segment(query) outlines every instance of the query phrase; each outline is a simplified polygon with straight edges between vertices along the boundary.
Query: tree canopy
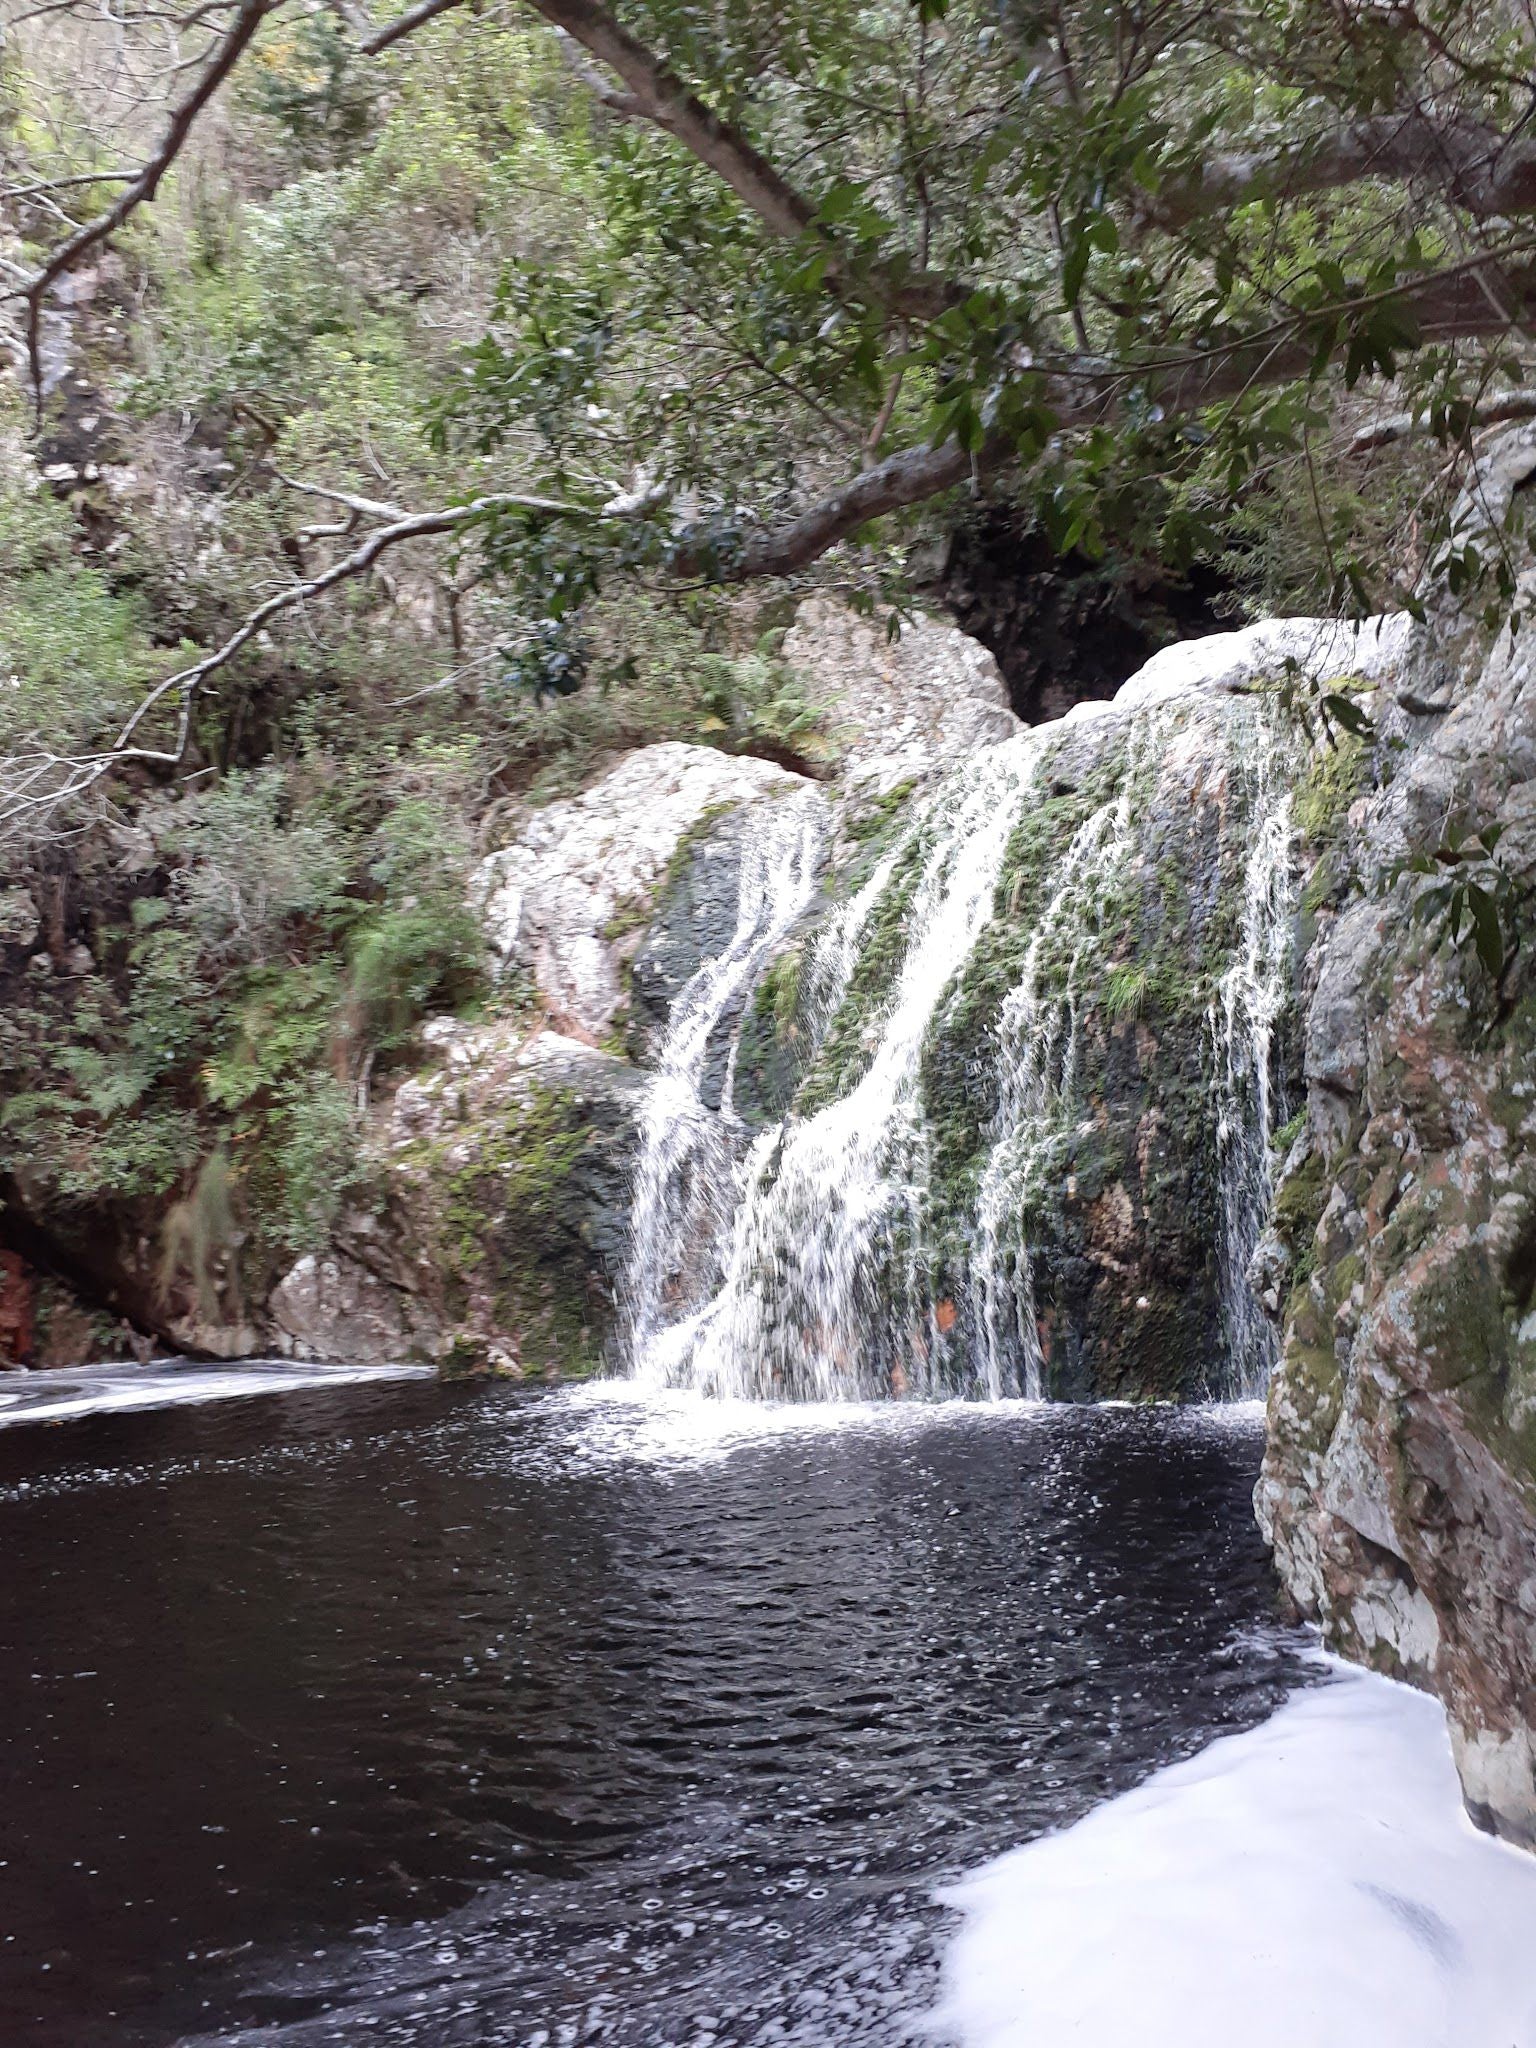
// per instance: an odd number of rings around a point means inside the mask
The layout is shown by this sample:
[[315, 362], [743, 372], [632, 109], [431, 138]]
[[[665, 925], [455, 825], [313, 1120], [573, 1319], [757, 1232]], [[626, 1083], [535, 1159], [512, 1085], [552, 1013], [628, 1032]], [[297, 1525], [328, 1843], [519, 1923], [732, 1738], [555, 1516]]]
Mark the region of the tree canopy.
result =
[[[743, 0], [726, 8], [659, 0], [432, 0], [375, 16], [354, 0], [207, 0], [184, 13], [136, 0], [112, 21], [74, 0], [11, 7], [5, 201], [17, 381], [46, 440], [73, 281], [115, 248], [152, 313], [158, 362], [138, 364], [144, 403], [221, 408], [246, 422], [244, 488], [331, 509], [284, 541], [288, 572], [85, 748], [35, 748], [16, 803], [55, 802], [121, 759], [181, 760], [199, 693], [271, 625], [426, 540], [516, 598], [521, 669], [540, 688], [575, 679], [582, 608], [623, 577], [673, 591], [827, 572], [899, 597], [906, 544], [959, 494], [1007, 494], [1061, 552], [1132, 544], [1175, 566], [1239, 547], [1295, 553], [1289, 593], [1361, 611], [1408, 602], [1428, 561], [1513, 602], [1506, 556], [1448, 531], [1459, 457], [1481, 423], [1536, 412], [1525, 359], [1536, 274], [1536, 20], [1525, 2], [1280, 0], [1231, 7], [1198, 0]], [[414, 286], [434, 317], [389, 390], [415, 451], [382, 485], [365, 427], [346, 445], [325, 426], [297, 329], [363, 376], [385, 289], [357, 247], [394, 214], [395, 249], [421, 219]], [[239, 182], [248, 223], [219, 222], [209, 193]], [[220, 301], [213, 335], [208, 277], [240, 269], [243, 284]], [[307, 301], [285, 333], [281, 293]]]

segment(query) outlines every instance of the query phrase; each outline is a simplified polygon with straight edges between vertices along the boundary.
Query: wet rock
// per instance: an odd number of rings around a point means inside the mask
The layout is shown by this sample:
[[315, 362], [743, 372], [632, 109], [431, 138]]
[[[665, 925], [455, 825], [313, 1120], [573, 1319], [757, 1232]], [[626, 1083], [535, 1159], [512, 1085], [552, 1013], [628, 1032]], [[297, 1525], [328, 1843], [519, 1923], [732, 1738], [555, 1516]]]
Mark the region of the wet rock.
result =
[[35, 1349], [36, 1295], [35, 1276], [19, 1254], [0, 1248], [0, 1369], [32, 1363]]
[[34, 897], [22, 886], [0, 888], [0, 946], [14, 946], [26, 952], [37, 942], [41, 928], [41, 918]]
[[389, 1285], [352, 1257], [306, 1255], [289, 1271], [274, 1290], [268, 1307], [280, 1337], [277, 1348], [290, 1357], [377, 1366], [431, 1355], [438, 1335], [435, 1323], [403, 1289]]
[[740, 806], [805, 785], [804, 780], [771, 762], [727, 756], [704, 747], [667, 743], [638, 750], [582, 796], [553, 804], [530, 817], [515, 845], [486, 859], [473, 878], [472, 897], [484, 918], [498, 972], [521, 969], [531, 977], [557, 1029], [598, 1042], [612, 1032], [625, 1006], [627, 966], [674, 865], [696, 836]]
[[299, 1261], [273, 1295], [273, 1314], [295, 1354], [329, 1361], [388, 1362], [404, 1358], [434, 1358], [448, 1370], [570, 1372], [590, 1369], [600, 1360], [613, 1316], [612, 1286], [628, 1247], [628, 1191], [640, 1075], [617, 1056], [513, 1019], [476, 1027], [440, 1019], [431, 1034], [439, 1065], [404, 1082], [392, 1099], [376, 1145], [380, 1187], [375, 1209], [343, 1218], [333, 1253]]
[[[1355, 822], [1355, 900], [1318, 934], [1304, 985], [1310, 1148], [1292, 1153], [1276, 1196], [1293, 1262], [1257, 1509], [1291, 1593], [1349, 1655], [1434, 1688], [1445, 1702], [1469, 1809], [1480, 1824], [1536, 1849], [1536, 1043], [1536, 997], [1528, 963], [1533, 932], [1523, 929], [1520, 961], [1499, 988], [1468, 947], [1413, 915], [1416, 879], [1396, 872], [1405, 851], [1435, 845], [1449, 817], [1523, 825], [1536, 808], [1536, 670], [1524, 636], [1486, 647], [1442, 592], [1405, 661], [1400, 701], [1450, 709], [1411, 732], [1398, 776]], [[1536, 469], [1536, 435], [1525, 429], [1503, 444], [1490, 475], [1495, 500]]]
[[[752, 826], [751, 814], [737, 812], [720, 819], [679, 846], [669, 877], [631, 963], [632, 1043], [643, 1054], [665, 1027], [673, 1004], [704, 959], [721, 955], [731, 942], [737, 923], [742, 858]], [[717, 1108], [726, 1046], [722, 1045], [706, 1102]]]

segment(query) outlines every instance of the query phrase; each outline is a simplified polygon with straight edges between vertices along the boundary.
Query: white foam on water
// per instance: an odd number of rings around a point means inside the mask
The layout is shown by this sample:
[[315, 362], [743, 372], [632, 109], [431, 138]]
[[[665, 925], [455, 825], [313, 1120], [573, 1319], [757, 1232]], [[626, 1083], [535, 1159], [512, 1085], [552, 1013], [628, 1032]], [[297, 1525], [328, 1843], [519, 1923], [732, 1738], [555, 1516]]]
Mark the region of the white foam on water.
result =
[[945, 1959], [945, 1993], [932, 2032], [965, 2048], [1470, 2048], [1536, 2048], [1536, 1858], [1478, 1833], [1465, 1816], [1439, 1703], [1393, 1682], [1336, 1663], [1334, 1681], [1293, 1697], [1261, 1728], [1220, 1740], [1066, 1829], [986, 1864], [941, 1895], [965, 1917]]
[[1054, 1404], [1018, 1399], [984, 1403], [962, 1399], [900, 1402], [887, 1400], [773, 1401], [721, 1395], [688, 1387], [659, 1388], [648, 1382], [614, 1378], [553, 1390], [541, 1400], [543, 1414], [565, 1409], [575, 1429], [569, 1448], [586, 1464], [641, 1463], [693, 1465], [717, 1462], [739, 1451], [790, 1437], [817, 1437], [851, 1430], [887, 1434], [916, 1434], [947, 1420], [981, 1427], [1010, 1425], [1021, 1418], [1051, 1414]]
[[294, 1392], [360, 1382], [434, 1376], [432, 1367], [415, 1365], [357, 1366], [298, 1363], [287, 1360], [244, 1360], [229, 1366], [160, 1362], [141, 1366], [107, 1365], [0, 1375], [0, 1428], [71, 1419], [102, 1412], [153, 1409], [263, 1394]]

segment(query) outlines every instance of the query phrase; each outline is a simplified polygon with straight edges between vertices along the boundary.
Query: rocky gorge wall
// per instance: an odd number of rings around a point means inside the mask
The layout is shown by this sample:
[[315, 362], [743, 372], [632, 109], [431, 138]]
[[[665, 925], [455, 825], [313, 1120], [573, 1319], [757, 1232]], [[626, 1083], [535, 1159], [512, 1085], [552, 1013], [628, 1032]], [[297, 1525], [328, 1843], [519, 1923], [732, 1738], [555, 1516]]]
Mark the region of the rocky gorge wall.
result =
[[[324, 1360], [432, 1359], [448, 1370], [562, 1374], [634, 1359], [635, 1189], [669, 1040], [709, 965], [746, 949], [703, 1010], [670, 1162], [671, 1218], [648, 1281], [658, 1377], [763, 1394], [1037, 1391], [1056, 1398], [1192, 1398], [1251, 1387], [1276, 1360], [1258, 1513], [1290, 1593], [1345, 1652], [1442, 1694], [1473, 1814], [1512, 1839], [1536, 1847], [1536, 1014], [1528, 933], [1500, 978], [1413, 909], [1425, 882], [1402, 867], [1460, 819], [1500, 824], [1499, 866], [1518, 880], [1536, 870], [1536, 680], [1529, 632], [1487, 646], [1448, 602], [1364, 635], [1288, 621], [1169, 649], [1119, 699], [1030, 732], [1018, 726], [991, 658], [956, 630], [925, 619], [888, 646], [869, 623], [819, 599], [803, 607], [783, 652], [833, 718], [823, 777], [697, 745], [651, 745], [619, 758], [582, 793], [521, 814], [473, 880], [498, 991], [482, 1016], [428, 1024], [418, 1071], [381, 1092], [368, 1124], [369, 1194], [237, 1319], [180, 1315], [171, 1339], [221, 1356], [267, 1348]], [[155, 1290], [155, 1218], [136, 1214], [76, 1245], [49, 1286], [48, 1320], [87, 1352], [101, 1331], [59, 1292], [83, 1277], [133, 1315]], [[1304, 748], [1276, 710], [1274, 686], [1298, 670], [1367, 691], [1371, 744]], [[785, 820], [800, 819], [801, 867], [748, 929], [748, 880]], [[34, 920], [0, 934], [33, 980], [71, 973], [70, 935]], [[35, 1304], [13, 1247], [0, 1270], [0, 1344], [32, 1343]], [[1514, 435], [1484, 484], [1490, 504], [1536, 473], [1536, 435]], [[46, 1207], [26, 1188], [10, 1190], [12, 1223]]]
[[[1283, 1322], [1283, 1357], [1269, 1394], [1268, 1448], [1256, 1504], [1288, 1588], [1347, 1655], [1436, 1690], [1445, 1701], [1469, 1809], [1482, 1825], [1536, 1848], [1536, 991], [1532, 991], [1529, 877], [1536, 868], [1536, 652], [1526, 631], [1501, 634], [1490, 649], [1445, 600], [1435, 605], [1372, 709], [1389, 773], [1385, 789], [1356, 801], [1303, 978], [1305, 1116], [1277, 1187], [1275, 1225], [1256, 1262], [1256, 1279]], [[1512, 879], [1513, 959], [1498, 976], [1414, 907], [1427, 882], [1401, 865], [1461, 824], [1503, 826], [1497, 866]], [[1475, 535], [1536, 472], [1536, 436], [1523, 429], [1485, 461], [1482, 505], [1463, 525]]]
[[650, 1369], [741, 1393], [1044, 1392], [1058, 1398], [1189, 1398], [1263, 1381], [1272, 1342], [1241, 1281], [1268, 1187], [1268, 1133], [1284, 1103], [1291, 920], [1301, 870], [1290, 845], [1291, 742], [1260, 687], [1294, 651], [1327, 658], [1333, 641], [1304, 621], [1169, 650], [1121, 699], [1027, 731], [1011, 716], [992, 660], [956, 630], [922, 620], [891, 647], [854, 615], [822, 602], [805, 605], [784, 649], [819, 699], [837, 703], [837, 759], [826, 783], [696, 746], [654, 745], [628, 755], [582, 794], [532, 813], [473, 882], [506, 1000], [486, 1022], [429, 1026], [431, 1061], [374, 1118], [382, 1194], [280, 1282], [268, 1306], [276, 1345], [316, 1357], [432, 1356], [464, 1368], [570, 1371], [679, 1333], [680, 1355]]

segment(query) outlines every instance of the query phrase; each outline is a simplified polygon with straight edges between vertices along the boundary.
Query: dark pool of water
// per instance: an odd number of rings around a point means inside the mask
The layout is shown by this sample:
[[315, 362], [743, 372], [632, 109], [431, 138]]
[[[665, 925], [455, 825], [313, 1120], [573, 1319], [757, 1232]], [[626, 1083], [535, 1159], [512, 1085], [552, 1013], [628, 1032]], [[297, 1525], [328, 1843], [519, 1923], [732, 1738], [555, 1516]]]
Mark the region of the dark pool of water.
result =
[[660, 1413], [620, 1400], [402, 1382], [16, 1430], [0, 1435], [0, 2036], [9, 2048], [158, 2048], [179, 2041], [543, 2048], [896, 2044], [930, 2005], [946, 1921], [929, 1901], [934, 1884], [1266, 1712], [1307, 1673], [1282, 1625], [1249, 1505], [1260, 1426], [1190, 1413], [1016, 1409], [862, 1410], [838, 1423], [761, 1412], [728, 1438], [717, 1411]]

